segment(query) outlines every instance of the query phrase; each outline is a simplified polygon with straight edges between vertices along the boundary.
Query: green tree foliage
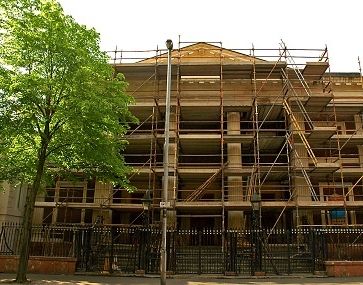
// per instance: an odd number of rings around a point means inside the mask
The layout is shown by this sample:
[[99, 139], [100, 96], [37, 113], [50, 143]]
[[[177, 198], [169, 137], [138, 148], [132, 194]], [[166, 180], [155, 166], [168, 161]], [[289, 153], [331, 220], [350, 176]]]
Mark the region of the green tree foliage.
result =
[[32, 217], [36, 195], [48, 179], [53, 179], [57, 175], [65, 175], [69, 173], [81, 172], [87, 177], [95, 177], [99, 180], [113, 182], [128, 188], [127, 174], [130, 170], [125, 164], [122, 152], [127, 142], [123, 137], [128, 127], [127, 122], [136, 121], [127, 108], [133, 99], [125, 94], [126, 83], [122, 75], [114, 76], [114, 71], [108, 63], [108, 57], [99, 49], [99, 34], [95, 31], [77, 23], [72, 17], [65, 15], [60, 5], [54, 0], [9, 0], [0, 2], [0, 163], [0, 180], [23, 182], [31, 184], [24, 213], [21, 258], [17, 278], [17, 282], [24, 282], [26, 278], [26, 269]]

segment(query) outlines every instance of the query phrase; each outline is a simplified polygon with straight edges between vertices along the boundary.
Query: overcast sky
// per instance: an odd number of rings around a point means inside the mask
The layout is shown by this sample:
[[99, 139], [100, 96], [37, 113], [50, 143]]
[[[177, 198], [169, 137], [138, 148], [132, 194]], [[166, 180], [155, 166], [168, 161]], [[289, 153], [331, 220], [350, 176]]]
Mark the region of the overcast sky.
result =
[[106, 50], [114, 50], [117, 44], [118, 49], [129, 50], [137, 50], [156, 49], [157, 45], [164, 48], [166, 39], [171, 38], [177, 47], [179, 34], [182, 41], [221, 41], [224, 48], [250, 48], [253, 42], [255, 48], [278, 48], [280, 39], [284, 40], [288, 48], [324, 48], [327, 44], [332, 71], [359, 72], [358, 63], [358, 55], [363, 62], [363, 36], [362, 32], [363, 6], [363, 0], [305, 0], [301, 1], [285, 0], [251, 0], [247, 1], [229, 0], [219, 1], [207, 0], [153, 0], [59, 0], [66, 13], [72, 15], [78, 22], [94, 28], [101, 34], [101, 49]]

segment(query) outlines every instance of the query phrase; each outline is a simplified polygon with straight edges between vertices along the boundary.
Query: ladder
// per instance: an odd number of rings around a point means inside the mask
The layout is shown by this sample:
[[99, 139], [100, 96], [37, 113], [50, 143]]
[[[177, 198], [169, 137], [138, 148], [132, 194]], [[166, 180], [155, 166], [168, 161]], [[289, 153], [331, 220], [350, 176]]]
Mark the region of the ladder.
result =
[[313, 161], [314, 165], [317, 166], [318, 162], [318, 161], [309, 143], [304, 134], [304, 131], [302, 130], [301, 129], [298, 122], [295, 117], [291, 109], [291, 108], [285, 98], [283, 101], [283, 105], [288, 115], [289, 115], [294, 126], [297, 130], [297, 132], [306, 149], [308, 153], [308, 154]]
[[308, 185], [310, 191], [314, 200], [315, 201], [319, 201], [319, 199], [316, 194], [312, 184], [310, 178], [305, 169], [303, 166], [301, 159], [299, 155], [294, 148], [289, 139], [288, 140], [288, 144], [291, 150], [295, 152], [296, 157], [300, 164], [302, 173], [304, 178]]
[[189, 195], [184, 201], [185, 202], [190, 202], [195, 201], [199, 199], [204, 195], [206, 191], [208, 186], [210, 186], [213, 181], [215, 181], [215, 180], [222, 171], [226, 165], [225, 163], [225, 165], [221, 167], [211, 176], [202, 184]]

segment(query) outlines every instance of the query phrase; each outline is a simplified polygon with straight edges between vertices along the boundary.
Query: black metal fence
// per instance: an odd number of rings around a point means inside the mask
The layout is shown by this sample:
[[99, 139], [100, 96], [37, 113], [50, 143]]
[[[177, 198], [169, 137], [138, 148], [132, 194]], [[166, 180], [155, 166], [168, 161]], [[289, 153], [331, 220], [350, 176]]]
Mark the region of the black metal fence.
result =
[[[51, 226], [43, 225], [34, 225], [32, 228], [32, 233], [30, 247], [30, 256], [42, 256], [65, 257], [70, 257], [74, 256], [75, 244], [75, 236], [76, 228], [71, 226], [65, 226], [55, 225]], [[0, 225], [0, 255], [18, 255], [20, 251], [20, 240], [22, 232], [21, 225], [13, 223], [4, 223]]]
[[[303, 228], [288, 230], [275, 230], [261, 229], [256, 231], [246, 230], [228, 230], [224, 232], [212, 229], [196, 230], [169, 230], [167, 236], [167, 253], [168, 259], [167, 270], [174, 274], [220, 274], [253, 275], [257, 271], [273, 274], [311, 273], [317, 270], [324, 270], [324, 262], [330, 260], [363, 260], [363, 227], [341, 227], [337, 228]], [[75, 225], [35, 225], [32, 230], [30, 255], [35, 256], [76, 257], [78, 271], [132, 273], [142, 270], [146, 273], [159, 274], [161, 237], [160, 229], [153, 227], [128, 227], [105, 225], [89, 225], [85, 226]], [[4, 223], [0, 227], [0, 255], [17, 255], [19, 251], [19, 238], [21, 234], [21, 227], [17, 224]]]

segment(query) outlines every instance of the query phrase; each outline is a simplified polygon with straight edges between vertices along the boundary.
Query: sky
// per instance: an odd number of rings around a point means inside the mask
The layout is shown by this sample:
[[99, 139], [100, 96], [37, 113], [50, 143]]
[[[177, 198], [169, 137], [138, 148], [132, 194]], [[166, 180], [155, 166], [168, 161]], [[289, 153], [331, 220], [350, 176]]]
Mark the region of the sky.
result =
[[363, 0], [305, 0], [301, 1], [293, 0], [226, 0], [222, 1], [210, 0], [153, 0], [58, 0], [63, 7], [66, 14], [72, 15], [76, 21], [89, 27], [93, 27], [100, 33], [102, 50], [115, 50], [116, 45], [119, 50], [146, 50], [160, 48], [165, 48], [166, 39], [172, 39], [176, 48], [180, 37], [182, 42], [222, 42], [223, 48], [250, 48], [253, 44], [255, 48], [279, 48], [280, 38], [284, 41], [288, 48], [298, 48], [307, 49], [314, 48], [323, 49], [327, 44], [331, 71], [350, 72], [359, 72], [358, 55], [363, 65]]

